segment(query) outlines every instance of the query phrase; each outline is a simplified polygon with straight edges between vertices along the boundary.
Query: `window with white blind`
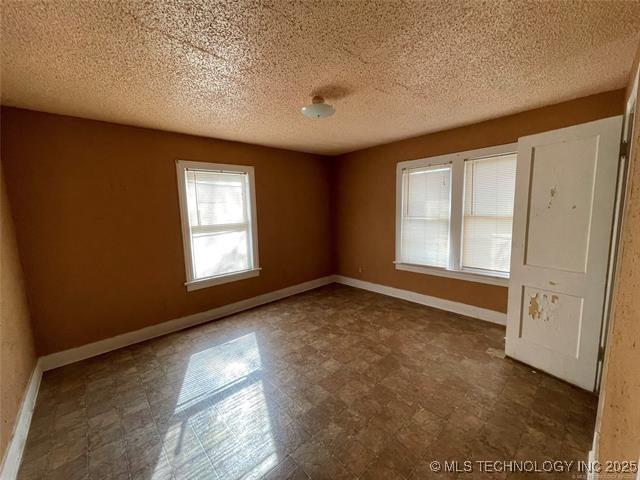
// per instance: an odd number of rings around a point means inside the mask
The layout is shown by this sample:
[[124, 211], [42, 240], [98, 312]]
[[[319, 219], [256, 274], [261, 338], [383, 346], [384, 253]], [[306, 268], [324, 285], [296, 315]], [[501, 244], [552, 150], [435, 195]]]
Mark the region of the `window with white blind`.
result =
[[511, 249], [511, 237], [517, 156], [515, 152], [518, 144], [506, 145], [398, 163], [397, 176], [396, 263], [397, 269], [470, 280], [499, 285], [506, 285], [508, 281]]
[[516, 172], [516, 154], [509, 154], [476, 159], [465, 160], [464, 211], [462, 233], [462, 267], [495, 272], [508, 273], [510, 266], [514, 195]]
[[259, 275], [253, 167], [233, 165], [213, 164], [201, 162], [177, 161], [178, 183], [187, 279], [186, 284], [188, 291]]
[[449, 165], [441, 166], [410, 168], [403, 171], [403, 186], [402, 235], [402, 260], [408, 263], [444, 267], [448, 266], [449, 248], [450, 206], [450, 185], [451, 169]]

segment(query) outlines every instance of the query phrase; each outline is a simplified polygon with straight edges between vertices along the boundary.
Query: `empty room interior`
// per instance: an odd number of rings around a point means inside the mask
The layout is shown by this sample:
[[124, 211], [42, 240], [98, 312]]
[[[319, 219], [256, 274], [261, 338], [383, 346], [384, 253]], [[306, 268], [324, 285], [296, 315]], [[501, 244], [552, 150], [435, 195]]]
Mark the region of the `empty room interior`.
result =
[[550, 478], [640, 480], [640, 128], [636, 127], [640, 55], [640, 0], [371, 0], [199, 0], [3, 0], [1, 4], [0, 455], [2, 480], [53, 479], [465, 479]]

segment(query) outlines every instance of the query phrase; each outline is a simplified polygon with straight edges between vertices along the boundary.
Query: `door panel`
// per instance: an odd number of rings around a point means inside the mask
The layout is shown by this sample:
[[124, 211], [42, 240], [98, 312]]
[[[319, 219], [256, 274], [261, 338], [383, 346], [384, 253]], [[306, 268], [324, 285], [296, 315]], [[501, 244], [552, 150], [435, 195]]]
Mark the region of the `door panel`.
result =
[[506, 346], [507, 355], [589, 390], [594, 390], [613, 215], [621, 125], [621, 116], [607, 119], [526, 137], [519, 139]]
[[578, 357], [578, 341], [582, 318], [584, 299], [562, 293], [549, 290], [542, 290], [534, 287], [524, 286], [523, 306], [526, 310], [521, 317], [521, 329], [520, 338], [526, 341], [540, 345], [567, 356]]
[[584, 233], [589, 231], [592, 211], [598, 147], [597, 137], [591, 137], [568, 142], [560, 142], [537, 146], [532, 149], [528, 233], [526, 245], [526, 264], [584, 273], [586, 269], [588, 238]]

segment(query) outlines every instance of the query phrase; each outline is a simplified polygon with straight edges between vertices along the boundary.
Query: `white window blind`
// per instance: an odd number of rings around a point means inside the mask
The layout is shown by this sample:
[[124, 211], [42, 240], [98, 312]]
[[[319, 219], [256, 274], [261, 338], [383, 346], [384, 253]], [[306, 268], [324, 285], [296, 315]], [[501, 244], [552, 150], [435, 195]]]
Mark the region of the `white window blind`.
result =
[[465, 160], [464, 212], [463, 221], [462, 264], [463, 268], [479, 269], [497, 272], [509, 272], [510, 265], [511, 242], [517, 155], [510, 154], [478, 159]]
[[251, 241], [251, 230], [248, 174], [244, 172], [228, 172], [186, 169], [185, 174], [188, 215], [191, 249], [193, 281], [195, 280], [249, 270], [253, 268]]
[[403, 193], [401, 251], [402, 262], [410, 264], [443, 267], [447, 267], [449, 256], [449, 241], [451, 170], [450, 164], [436, 166], [407, 169], [403, 170]]

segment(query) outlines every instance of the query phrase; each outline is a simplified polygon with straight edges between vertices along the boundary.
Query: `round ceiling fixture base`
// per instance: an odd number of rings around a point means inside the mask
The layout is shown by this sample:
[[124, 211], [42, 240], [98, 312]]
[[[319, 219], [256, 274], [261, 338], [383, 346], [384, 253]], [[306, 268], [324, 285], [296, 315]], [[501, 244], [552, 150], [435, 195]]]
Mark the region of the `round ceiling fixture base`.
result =
[[316, 119], [327, 118], [335, 113], [335, 108], [332, 106], [324, 103], [324, 98], [320, 96], [314, 96], [310, 105], [307, 105], [301, 108], [301, 112], [308, 118]]

